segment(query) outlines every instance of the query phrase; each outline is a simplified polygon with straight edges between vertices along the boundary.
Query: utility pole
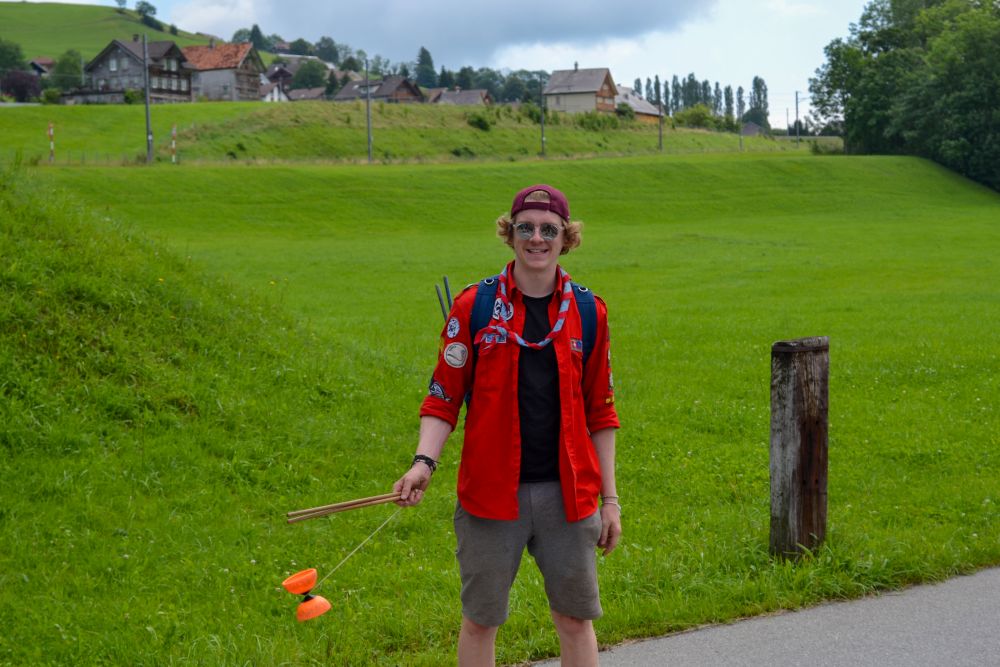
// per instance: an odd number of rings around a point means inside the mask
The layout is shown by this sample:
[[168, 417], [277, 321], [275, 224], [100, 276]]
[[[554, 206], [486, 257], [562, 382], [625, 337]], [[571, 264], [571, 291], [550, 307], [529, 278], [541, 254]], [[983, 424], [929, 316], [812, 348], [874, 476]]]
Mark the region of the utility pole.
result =
[[799, 91], [795, 90], [795, 108], [796, 130], [796, 145], [798, 146], [800, 142], [799, 119]]
[[146, 33], [143, 33], [143, 63], [145, 98], [145, 111], [147, 150], [146, 155], [146, 163], [151, 165], [153, 158], [153, 134], [151, 129], [150, 110], [150, 89], [148, 46]]
[[539, 79], [540, 97], [541, 123], [541, 156], [545, 157], [546, 155], [545, 117], [545, 104], [542, 81], [542, 75], [540, 70], [538, 74]]
[[658, 137], [658, 149], [661, 153], [663, 150], [663, 136], [664, 114], [664, 107], [662, 102], [663, 98], [661, 92], [658, 88], [657, 93], [657, 104], [659, 112]]
[[368, 163], [372, 163], [373, 155], [372, 147], [373, 145], [372, 136], [371, 113], [371, 84], [369, 76], [369, 64], [366, 56], [365, 61], [366, 102], [367, 141], [367, 147]]

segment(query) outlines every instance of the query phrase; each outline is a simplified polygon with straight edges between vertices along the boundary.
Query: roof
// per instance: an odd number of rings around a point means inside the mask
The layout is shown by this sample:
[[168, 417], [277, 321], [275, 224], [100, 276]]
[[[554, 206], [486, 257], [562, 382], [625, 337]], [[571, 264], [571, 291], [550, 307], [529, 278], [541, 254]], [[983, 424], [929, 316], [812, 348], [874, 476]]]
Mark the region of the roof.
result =
[[486, 104], [490, 102], [489, 93], [486, 89], [470, 89], [468, 90], [444, 91], [437, 97], [436, 102], [442, 104], [465, 105], [469, 106]]
[[[544, 90], [545, 95], [596, 92], [600, 90], [606, 81], [611, 78], [609, 68], [591, 68], [589, 69], [557, 70], [552, 73]], [[610, 83], [614, 87], [613, 78]]]
[[31, 62], [50, 68], [55, 64], [55, 60], [53, 58], [41, 56], [34, 59]]
[[[193, 69], [201, 71], [239, 68], [248, 57], [253, 58], [254, 50], [252, 43], [220, 43], [208, 45], [183, 47], [181, 50]], [[255, 59], [259, 61], [259, 56]]]
[[311, 88], [290, 90], [286, 92], [287, 96], [291, 101], [314, 100], [320, 100], [325, 99], [325, 87], [319, 87], [315, 88]]
[[[370, 80], [372, 98], [389, 98], [397, 90], [402, 87], [408, 88], [414, 93], [422, 98], [423, 94], [418, 87], [403, 76], [396, 75], [380, 80]], [[336, 95], [333, 99], [340, 101], [362, 98], [366, 95], [366, 80], [362, 79], [348, 82]]]
[[627, 104], [637, 114], [656, 116], [661, 116], [660, 112], [656, 105], [638, 96], [632, 88], [618, 84], [617, 87], [619, 93], [615, 98], [615, 102], [616, 106], [622, 103]]
[[[134, 39], [130, 41], [116, 40], [111, 41], [101, 52], [86, 65], [84, 69], [88, 70], [103, 59], [107, 52], [116, 46], [128, 53], [141, 65], [143, 58], [143, 45], [141, 41]], [[147, 46], [150, 62], [154, 63], [162, 59], [172, 50], [176, 50], [185, 63], [186, 57], [173, 41], [167, 40], [148, 42]]]

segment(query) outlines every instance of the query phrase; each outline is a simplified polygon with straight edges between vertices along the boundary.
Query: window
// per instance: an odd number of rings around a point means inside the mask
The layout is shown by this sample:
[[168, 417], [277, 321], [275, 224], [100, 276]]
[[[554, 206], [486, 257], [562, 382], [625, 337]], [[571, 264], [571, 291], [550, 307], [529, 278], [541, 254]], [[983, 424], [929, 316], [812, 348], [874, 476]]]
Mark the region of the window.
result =
[[175, 90], [174, 91], [178, 90], [179, 84], [179, 83], [178, 79], [172, 77], [171, 82], [171, 90]]
[[188, 83], [189, 83], [187, 79], [182, 79], [181, 82], [181, 90], [185, 92], [188, 91]]
[[112, 72], [116, 72], [118, 69], [118, 61], [116, 57], [111, 57], [108, 62], [109, 62], [109, 70]]
[[120, 63], [122, 71], [125, 71], [129, 69], [129, 59], [127, 58], [123, 58]]

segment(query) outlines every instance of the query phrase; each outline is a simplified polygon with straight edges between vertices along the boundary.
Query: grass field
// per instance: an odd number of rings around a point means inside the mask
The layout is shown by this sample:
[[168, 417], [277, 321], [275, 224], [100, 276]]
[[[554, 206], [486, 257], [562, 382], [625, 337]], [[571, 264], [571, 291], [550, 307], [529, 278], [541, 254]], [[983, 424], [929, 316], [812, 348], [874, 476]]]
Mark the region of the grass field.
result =
[[[291, 104], [231, 103], [203, 103], [153, 106], [150, 114], [158, 161], [169, 162], [172, 125], [178, 129], [178, 155], [181, 162], [240, 163], [363, 162], [367, 160], [366, 114], [363, 103], [304, 102]], [[418, 161], [522, 160], [535, 158], [540, 152], [540, 127], [506, 106], [485, 112], [455, 106], [373, 104], [373, 158], [375, 162]], [[49, 121], [55, 125], [57, 165], [136, 163], [145, 159], [145, 120], [142, 106], [108, 106], [0, 108], [1, 159], [20, 152], [28, 163], [47, 163], [49, 150], [46, 132]], [[559, 123], [546, 126], [547, 154], [552, 157], [602, 155], [655, 154], [658, 148], [658, 128], [636, 123], [622, 128], [597, 131], [582, 130], [563, 116]], [[732, 134], [667, 128], [663, 145], [665, 153], [738, 152], [739, 138]], [[750, 152], [808, 152], [808, 142], [799, 147], [765, 138], [745, 137], [744, 148]], [[488, 131], [469, 125], [470, 114], [485, 113], [492, 123]]]
[[127, 40], [134, 34], [146, 34], [150, 41], [173, 40], [181, 47], [208, 43], [208, 36], [191, 34], [179, 29], [177, 35], [168, 33], [169, 25], [164, 24], [164, 31], [156, 31], [141, 23], [138, 15], [132, 9], [121, 12], [112, 7], [61, 3], [0, 2], [0, 37], [20, 45], [24, 57], [28, 60], [43, 56], [55, 59], [68, 50], [75, 49], [88, 61], [96, 56], [112, 39]]
[[[546, 180], [563, 188], [585, 226], [583, 247], [565, 258], [566, 269], [609, 301], [620, 414], [619, 480], [627, 531], [619, 551], [599, 563], [606, 616], [596, 625], [602, 644], [929, 580], [1000, 562], [997, 351], [1000, 196], [915, 159], [729, 154], [541, 162], [422, 165], [36, 169], [0, 181], [2, 424], [0, 438], [0, 662], [444, 664], [450, 662], [460, 615], [450, 522], [460, 439], [454, 435], [425, 504], [402, 514], [322, 587], [336, 612], [302, 626], [293, 622], [294, 600], [277, 586], [285, 574], [311, 565], [326, 573], [393, 511], [383, 507], [285, 527], [283, 511], [387, 490], [409, 460], [441, 322], [432, 286], [444, 273], [458, 286], [499, 268], [510, 253], [492, 234], [492, 221], [520, 185]], [[829, 533], [826, 546], [797, 564], [774, 562], [768, 556], [768, 357], [772, 341], [809, 335], [831, 336]], [[511, 664], [556, 651], [539, 579], [527, 562], [513, 593], [512, 618], [499, 634], [498, 658]]]

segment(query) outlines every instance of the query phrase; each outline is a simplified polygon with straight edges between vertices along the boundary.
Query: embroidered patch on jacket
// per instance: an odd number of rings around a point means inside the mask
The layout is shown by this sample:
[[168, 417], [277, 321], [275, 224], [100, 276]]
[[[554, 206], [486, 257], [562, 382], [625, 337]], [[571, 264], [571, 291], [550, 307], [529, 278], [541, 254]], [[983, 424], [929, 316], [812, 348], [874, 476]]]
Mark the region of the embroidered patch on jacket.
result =
[[493, 314], [492, 316], [494, 320], [498, 320], [509, 321], [513, 316], [513, 305], [511, 304], [504, 305], [503, 301], [498, 297], [494, 303]]
[[507, 342], [507, 335], [505, 331], [501, 333], [487, 333], [483, 335], [482, 342], [488, 344], [503, 344]]
[[468, 358], [468, 348], [461, 343], [456, 342], [448, 345], [445, 349], [443, 355], [444, 359], [448, 365], [454, 368], [463, 368]]
[[570, 340], [571, 350], [576, 353], [583, 354], [583, 345], [582, 340], [578, 339], [572, 338]]
[[452, 398], [445, 392], [443, 386], [432, 377], [429, 387], [429, 395], [433, 397], [441, 399], [447, 402], [451, 402]]
[[456, 337], [460, 331], [460, 324], [457, 318], [453, 317], [448, 321], [447, 330], [447, 338], [452, 339]]

